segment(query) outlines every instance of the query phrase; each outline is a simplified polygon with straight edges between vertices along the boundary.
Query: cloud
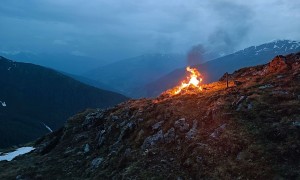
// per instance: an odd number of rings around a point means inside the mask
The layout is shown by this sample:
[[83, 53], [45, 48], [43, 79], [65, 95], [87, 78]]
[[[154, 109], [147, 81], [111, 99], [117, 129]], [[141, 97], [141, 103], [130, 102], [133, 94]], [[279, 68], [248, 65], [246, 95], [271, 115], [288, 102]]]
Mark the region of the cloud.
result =
[[252, 21], [255, 14], [252, 9], [248, 6], [243, 4], [239, 4], [230, 2], [220, 2], [216, 4], [212, 4], [212, 8], [214, 12], [216, 12], [217, 17], [218, 21], [218, 25], [214, 31], [209, 35], [208, 40], [209, 45], [211, 46], [227, 53], [234, 51], [238, 45], [240, 45], [247, 36], [253, 26]]
[[19, 50], [62, 52], [79, 51], [100, 59], [106, 59], [117, 60], [146, 53], [168, 52], [187, 53], [194, 44], [201, 44], [208, 48], [228, 53], [248, 46], [266, 42], [275, 39], [300, 39], [300, 5], [298, 0], [285, 1], [281, 0], [254, 0], [250, 1], [236, 0], [202, 0], [169, 1], [147, 0], [142, 1], [136, 0], [116, 0], [112, 1], [102, 0], [92, 0], [88, 1], [80, 0], [29, 0], [25, 1], [11, 0], [3, 0], [0, 7], [0, 15], [1, 25], [0, 41], [6, 44], [0, 46], [4, 49]]
[[57, 39], [53, 41], [53, 44], [58, 45], [68, 45], [68, 43], [66, 41]]
[[79, 51], [72, 51], [71, 54], [77, 56], [87, 56], [88, 57], [88, 55], [86, 55], [86, 53]]

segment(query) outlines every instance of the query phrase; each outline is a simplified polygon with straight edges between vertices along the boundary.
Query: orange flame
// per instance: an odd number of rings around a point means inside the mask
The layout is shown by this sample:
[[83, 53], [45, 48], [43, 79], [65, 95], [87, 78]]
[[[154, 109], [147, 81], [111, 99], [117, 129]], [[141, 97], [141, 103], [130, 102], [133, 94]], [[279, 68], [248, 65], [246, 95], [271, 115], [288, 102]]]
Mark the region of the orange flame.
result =
[[188, 67], [186, 69], [190, 74], [185, 80], [180, 83], [182, 84], [174, 88], [168, 92], [169, 94], [174, 95], [181, 93], [184, 90], [191, 89], [195, 90], [202, 91], [202, 87], [201, 84], [202, 80], [203, 80], [201, 75], [197, 69], [196, 68], [192, 68]]

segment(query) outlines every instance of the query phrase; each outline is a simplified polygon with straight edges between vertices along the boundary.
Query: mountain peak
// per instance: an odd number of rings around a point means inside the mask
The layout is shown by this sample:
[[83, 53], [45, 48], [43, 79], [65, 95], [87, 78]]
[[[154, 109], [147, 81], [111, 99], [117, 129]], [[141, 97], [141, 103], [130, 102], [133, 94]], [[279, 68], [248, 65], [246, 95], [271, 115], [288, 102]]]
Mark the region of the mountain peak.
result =
[[300, 45], [300, 43], [299, 41], [289, 40], [274, 40], [274, 41], [256, 46], [252, 46], [236, 52], [233, 54], [247, 53], [251, 53], [254, 51], [256, 56], [262, 53], [274, 51], [278, 54], [279, 53], [287, 54], [288, 53], [292, 50], [296, 50], [299, 49]]

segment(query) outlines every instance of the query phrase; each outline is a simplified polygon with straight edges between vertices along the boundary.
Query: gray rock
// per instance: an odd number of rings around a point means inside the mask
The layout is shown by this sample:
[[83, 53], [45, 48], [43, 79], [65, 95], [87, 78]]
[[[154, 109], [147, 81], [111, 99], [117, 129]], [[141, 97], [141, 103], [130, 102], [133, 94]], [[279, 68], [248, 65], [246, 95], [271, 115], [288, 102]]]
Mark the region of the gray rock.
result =
[[103, 144], [106, 139], [105, 135], [106, 137], [106, 133], [107, 134], [109, 133], [104, 129], [100, 131], [99, 132], [97, 136], [98, 141], [97, 145], [100, 146]]
[[93, 118], [95, 117], [90, 114], [88, 114], [82, 124], [84, 126], [90, 124], [92, 124], [95, 118]]
[[263, 89], [270, 88], [274, 87], [274, 86], [270, 84], [265, 84], [267, 85], [260, 86], [259, 89]]
[[76, 149], [69, 147], [64, 151], [64, 152], [65, 155], [73, 153], [77, 152], [76, 151]]
[[189, 129], [189, 125], [186, 121], [185, 118], [182, 118], [176, 121], [175, 122], [174, 126], [177, 128], [179, 128], [180, 131], [183, 132], [188, 130]]
[[122, 122], [118, 124], [122, 127], [128, 122], [125, 121], [122, 121]]
[[201, 163], [203, 161], [203, 157], [199, 156], [196, 157], [196, 162], [199, 163]]
[[119, 117], [117, 116], [112, 116], [111, 119], [113, 121], [115, 121], [119, 120]]
[[221, 134], [225, 128], [226, 126], [226, 124], [224, 124], [222, 125], [216, 129], [214, 131], [210, 136], [211, 137], [217, 139]]
[[88, 134], [82, 133], [83, 134], [78, 134], [74, 136], [73, 141], [77, 142], [83, 140], [88, 139]]
[[284, 77], [283, 75], [277, 75], [277, 79]]
[[241, 104], [239, 104], [236, 110], [236, 111], [240, 111], [242, 109], [243, 105]]
[[[110, 153], [106, 156], [109, 157], [115, 156], [119, 153], [118, 152], [114, 150], [110, 150]], [[110, 149], [112, 149], [111, 147]]]
[[129, 122], [128, 124], [127, 122], [127, 126], [129, 129], [133, 129], [135, 127], [135, 123], [133, 122]]
[[161, 127], [164, 122], [165, 121], [160, 121], [156, 123], [152, 126], [152, 130], [156, 130], [161, 128]]
[[189, 132], [187, 132], [185, 137], [186, 137], [187, 140], [190, 140], [194, 138], [197, 133], [197, 131], [198, 121], [194, 120], [193, 121], [193, 125], [191, 129], [190, 128]]
[[233, 103], [236, 105], [238, 105], [243, 102], [243, 99], [244, 101], [246, 97], [244, 96], [240, 96], [240, 98], [235, 102]]
[[135, 123], [133, 122], [128, 122], [121, 130], [120, 134], [116, 142], [114, 143], [109, 147], [110, 151], [116, 151], [118, 153], [122, 145], [122, 143], [121, 142], [125, 135], [129, 133], [134, 130], [135, 126]]
[[137, 115], [141, 115], [143, 113], [143, 109], [141, 108], [140, 107], [137, 113]]
[[187, 158], [183, 164], [183, 166], [188, 167], [190, 167], [192, 163], [192, 160], [189, 158]]
[[241, 160], [243, 159], [243, 152], [239, 152], [236, 157], [236, 159], [240, 161]]
[[300, 121], [295, 121], [291, 124], [296, 127], [300, 127]]
[[22, 175], [18, 175], [17, 177], [16, 175], [16, 180], [23, 180], [23, 176]]
[[271, 94], [276, 95], [287, 95], [290, 93], [286, 91], [275, 90], [271, 92]]
[[185, 179], [180, 176], [179, 176], [175, 178], [177, 179], [175, 180], [183, 180]]
[[247, 106], [247, 109], [250, 110], [253, 108], [252, 102], [251, 104], [250, 102]]
[[138, 122], [143, 122], [145, 120], [142, 118], [138, 118]]
[[240, 111], [243, 106], [242, 103], [246, 98], [246, 96], [240, 96], [240, 97], [237, 101], [232, 104], [237, 106], [237, 107], [236, 111]]
[[94, 159], [93, 159], [91, 163], [92, 168], [94, 168], [94, 169], [99, 167], [103, 161], [103, 158], [99, 157]]
[[136, 124], [132, 122], [128, 122], [122, 129], [120, 134], [118, 138], [118, 141], [121, 141], [124, 136], [128, 131], [132, 131], [134, 129], [135, 125]]
[[143, 149], [145, 149], [149, 147], [153, 146], [158, 143], [158, 142], [163, 140], [163, 131], [161, 130], [159, 131], [155, 134], [146, 138], [144, 141], [142, 146], [140, 147]]
[[131, 154], [131, 148], [127, 148], [124, 153], [124, 155], [125, 157], [129, 157]]
[[250, 153], [246, 151], [242, 151], [238, 153], [236, 157], [236, 158], [238, 161], [245, 160], [246, 160], [252, 157], [251, 153]]
[[88, 113], [90, 114], [86, 115], [84, 122], [81, 124], [84, 126], [89, 125], [91, 125], [96, 121], [94, 120], [99, 119], [103, 117], [103, 113], [104, 111], [100, 109], [99, 108], [96, 112]]
[[90, 151], [90, 147], [89, 144], [85, 144], [84, 149], [84, 153], [88, 153]]
[[108, 156], [113, 155], [117, 155], [120, 151], [119, 150], [121, 149], [122, 145], [120, 142], [122, 141], [117, 141], [115, 142], [111, 145], [109, 147], [110, 155]]
[[164, 140], [167, 144], [168, 143], [175, 141], [175, 130], [173, 127], [169, 129], [164, 135]]

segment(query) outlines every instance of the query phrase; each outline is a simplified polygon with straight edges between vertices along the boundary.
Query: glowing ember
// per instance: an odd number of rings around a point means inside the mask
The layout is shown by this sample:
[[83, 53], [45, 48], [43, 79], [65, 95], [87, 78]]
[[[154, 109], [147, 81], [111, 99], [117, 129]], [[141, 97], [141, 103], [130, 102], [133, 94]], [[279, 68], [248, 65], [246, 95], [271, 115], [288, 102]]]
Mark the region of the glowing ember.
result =
[[187, 90], [190, 89], [201, 91], [202, 91], [202, 85], [201, 87], [202, 78], [201, 74], [199, 72], [196, 68], [192, 68], [188, 67], [185, 69], [191, 74], [182, 82], [180, 83], [182, 84], [172, 89], [167, 92], [168, 93], [172, 95], [175, 95]]

